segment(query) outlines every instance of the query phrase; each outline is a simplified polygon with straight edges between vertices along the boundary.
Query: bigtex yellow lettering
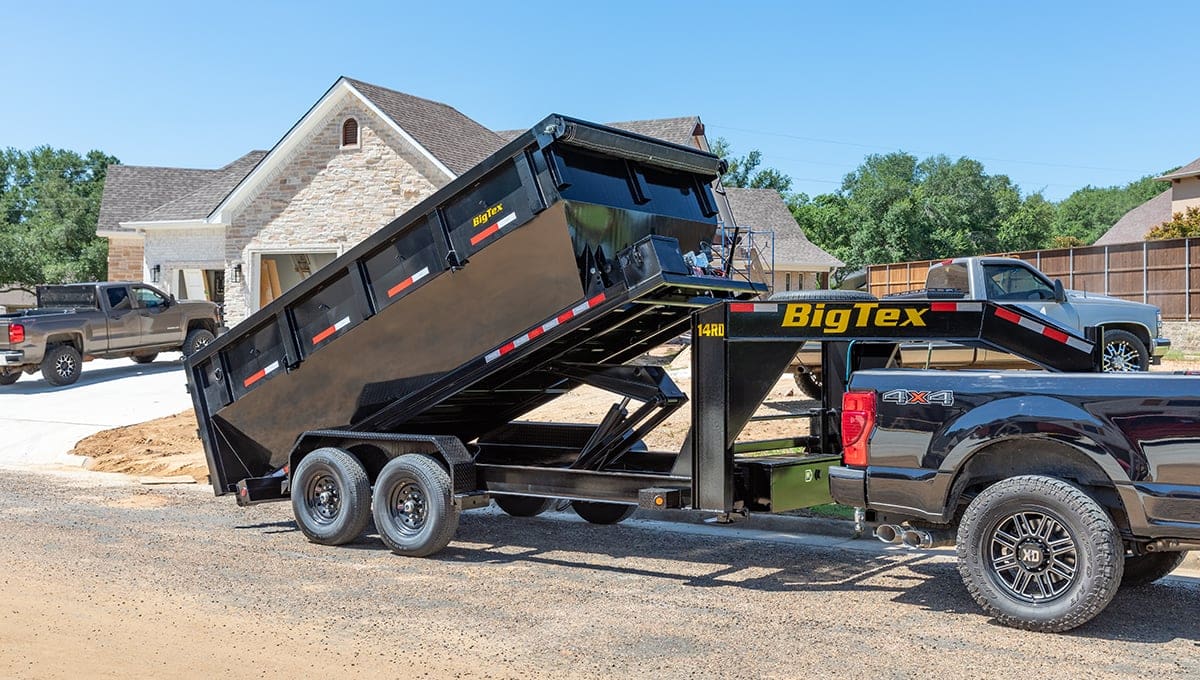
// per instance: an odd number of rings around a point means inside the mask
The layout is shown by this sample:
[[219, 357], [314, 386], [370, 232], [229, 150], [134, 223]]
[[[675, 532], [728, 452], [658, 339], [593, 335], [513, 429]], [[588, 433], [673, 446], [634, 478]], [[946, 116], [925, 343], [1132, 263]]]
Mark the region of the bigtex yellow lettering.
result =
[[503, 207], [502, 203], [498, 203], [485, 211], [475, 216], [472, 221], [472, 226], [477, 227], [483, 224], [496, 215], [503, 211]]
[[863, 328], [870, 326], [881, 327], [902, 327], [907, 326], [924, 327], [926, 323], [923, 317], [929, 308], [892, 307], [880, 309], [878, 302], [864, 302], [851, 305], [827, 308], [826, 303], [788, 303], [781, 325], [785, 327], [803, 327], [822, 328], [823, 332], [829, 334], [842, 334], [848, 331], [850, 327]]

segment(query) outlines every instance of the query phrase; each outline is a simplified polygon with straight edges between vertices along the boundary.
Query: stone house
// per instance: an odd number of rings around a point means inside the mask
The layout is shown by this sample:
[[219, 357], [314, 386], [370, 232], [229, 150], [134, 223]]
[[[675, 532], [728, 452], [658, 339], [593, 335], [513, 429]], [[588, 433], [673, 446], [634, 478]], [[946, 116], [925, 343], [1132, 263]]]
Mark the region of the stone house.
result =
[[1183, 212], [1190, 207], [1200, 207], [1200, 157], [1176, 171], [1156, 178], [1171, 185], [1161, 193], [1126, 213], [1120, 220], [1095, 242], [1095, 245], [1110, 245], [1143, 241], [1147, 233], [1156, 226], [1171, 220], [1174, 214]]
[[[223, 303], [227, 321], [235, 324], [477, 163], [523, 131], [493, 132], [447, 105], [343, 77], [268, 151], [252, 151], [224, 167], [213, 170], [127, 166], [109, 168], [96, 232], [109, 240], [109, 276], [111, 280], [145, 280], [179, 297], [206, 298]], [[615, 123], [617, 127], [706, 150], [709, 146], [699, 117]], [[770, 198], [758, 190], [734, 191], [723, 211], [727, 224], [742, 213], [765, 219]], [[836, 261], [809, 245], [789, 251], [801, 259], [812, 257], [823, 268]], [[795, 222], [784, 224], [775, 210], [776, 229], [794, 234], [807, 243]], [[785, 215], [786, 209], [777, 193], [770, 191]]]

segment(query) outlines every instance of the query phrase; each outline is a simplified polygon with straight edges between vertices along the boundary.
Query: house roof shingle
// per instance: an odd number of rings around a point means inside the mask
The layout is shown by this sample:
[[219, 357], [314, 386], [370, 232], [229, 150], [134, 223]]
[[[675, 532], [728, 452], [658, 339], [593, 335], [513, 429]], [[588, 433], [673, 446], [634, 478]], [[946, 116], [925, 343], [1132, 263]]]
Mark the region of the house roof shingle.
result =
[[1172, 190], [1168, 188], [1148, 201], [1130, 210], [1096, 241], [1094, 245], [1110, 245], [1143, 241], [1148, 230], [1172, 219]]
[[778, 191], [769, 189], [725, 187], [724, 191], [737, 224], [754, 229], [771, 229], [774, 233], [774, 266], [781, 269], [790, 266], [833, 268], [843, 266], [843, 262], [809, 241], [787, 207]]
[[1159, 180], [1169, 180], [1186, 178], [1200, 175], [1200, 157], [1176, 171], [1155, 178]]
[[200, 219], [207, 217], [242, 179], [246, 177], [268, 152], [256, 149], [220, 169], [212, 171], [212, 180], [188, 194], [166, 203], [139, 217], [134, 221], [158, 221]]
[[617, 122], [608, 123], [609, 126], [685, 146], [695, 146], [693, 137], [704, 135], [703, 125], [697, 116]]
[[477, 164], [502, 146], [506, 140], [448, 105], [345, 77], [347, 82], [425, 148], [456, 175], [461, 174]]
[[131, 229], [120, 228], [119, 223], [139, 218], [159, 206], [187, 195], [212, 181], [216, 170], [118, 165], [111, 165], [107, 170], [97, 226], [98, 231], [126, 232], [133, 233]]

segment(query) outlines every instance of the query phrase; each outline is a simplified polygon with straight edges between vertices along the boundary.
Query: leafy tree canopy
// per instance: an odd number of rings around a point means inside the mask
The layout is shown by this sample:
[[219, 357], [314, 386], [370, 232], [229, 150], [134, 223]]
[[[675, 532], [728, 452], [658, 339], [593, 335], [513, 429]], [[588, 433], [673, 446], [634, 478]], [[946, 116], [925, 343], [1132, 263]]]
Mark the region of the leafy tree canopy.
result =
[[1145, 240], [1154, 240], [1175, 238], [1194, 237], [1200, 236], [1200, 207], [1187, 207], [1184, 213], [1174, 213], [1172, 220], [1166, 222], [1150, 230]]
[[95, 234], [101, 196], [107, 166], [118, 162], [115, 157], [93, 150], [82, 156], [76, 152], [43, 146], [27, 151], [9, 148], [0, 153], [0, 289], [12, 286], [28, 289], [37, 284], [104, 279], [106, 274], [107, 243]]

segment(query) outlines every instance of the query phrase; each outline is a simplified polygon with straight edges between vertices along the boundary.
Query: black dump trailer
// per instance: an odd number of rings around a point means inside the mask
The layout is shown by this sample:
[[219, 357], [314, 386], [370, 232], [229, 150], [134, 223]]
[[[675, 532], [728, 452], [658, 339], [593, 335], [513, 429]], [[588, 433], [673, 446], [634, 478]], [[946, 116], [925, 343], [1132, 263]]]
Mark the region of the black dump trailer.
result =
[[[1044, 322], [983, 303], [897, 302], [753, 302], [765, 289], [729, 270], [696, 265], [719, 226], [711, 185], [722, 170], [720, 159], [704, 152], [561, 116], [552, 115], [185, 361], [215, 494], [236, 494], [239, 505], [291, 499], [300, 530], [312, 541], [334, 545], [356, 540], [373, 516], [382, 540], [397, 553], [421, 556], [438, 551], [452, 538], [460, 512], [494, 501], [512, 515], [536, 515], [563, 498], [585, 519], [599, 523], [620, 522], [636, 508], [696, 508], [733, 516], [747, 510], [777, 512], [829, 502], [827, 470], [840, 460], [837, 407], [849, 368], [885, 365], [899, 339], [947, 339], [1012, 351], [1055, 370], [1089, 370], [1095, 361], [1094, 343], [1051, 325], [1013, 340], [1013, 328]], [[739, 435], [803, 341], [827, 341], [824, 401], [798, 415], [810, 420], [808, 435], [767, 442], [738, 442]], [[641, 438], [689, 400], [661, 367], [632, 363], [645, 352], [690, 330], [693, 337], [692, 430], [680, 452], [647, 451]], [[521, 416], [584, 383], [614, 393], [616, 403], [595, 423], [522, 422]]]

